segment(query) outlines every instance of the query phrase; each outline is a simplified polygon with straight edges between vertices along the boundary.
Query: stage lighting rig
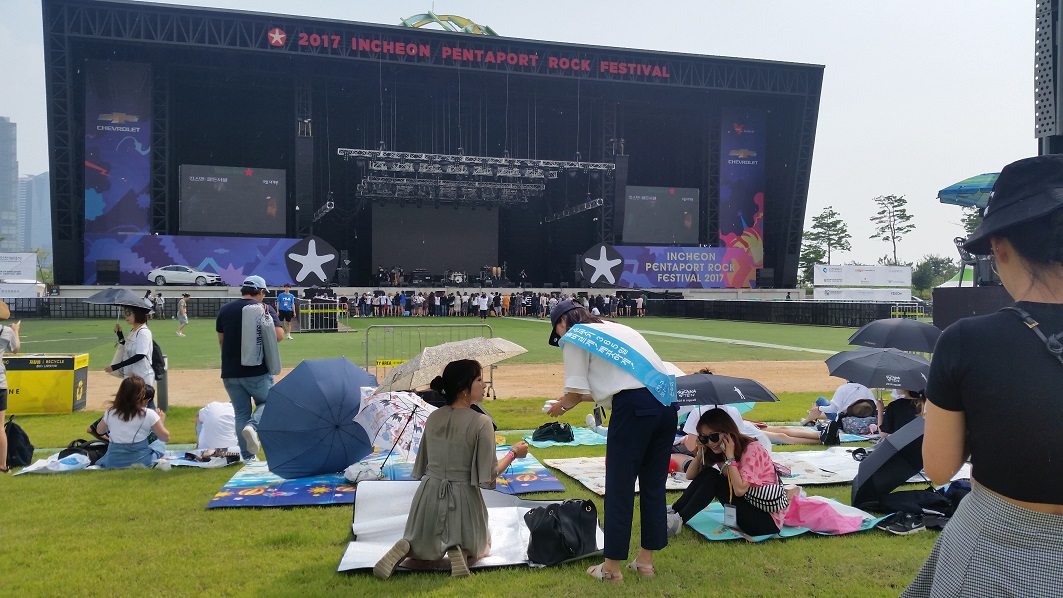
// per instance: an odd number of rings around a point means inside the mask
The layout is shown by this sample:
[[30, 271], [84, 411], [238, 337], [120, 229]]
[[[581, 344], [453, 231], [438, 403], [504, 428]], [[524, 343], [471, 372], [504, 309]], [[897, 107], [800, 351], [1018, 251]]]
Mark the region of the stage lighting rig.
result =
[[543, 220], [544, 223], [554, 221], [577, 214], [597, 208], [602, 206], [605, 201], [601, 198], [596, 198], [575, 206], [570, 207], [558, 212], [546, 216]]

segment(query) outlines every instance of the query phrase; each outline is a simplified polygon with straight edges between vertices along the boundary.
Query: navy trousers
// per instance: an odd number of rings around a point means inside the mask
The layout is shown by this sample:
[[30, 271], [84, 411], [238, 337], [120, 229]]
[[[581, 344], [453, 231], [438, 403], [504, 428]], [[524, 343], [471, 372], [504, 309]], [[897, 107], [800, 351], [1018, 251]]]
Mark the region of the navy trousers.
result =
[[622, 391], [614, 396], [607, 440], [605, 513], [604, 517], [605, 559], [627, 560], [630, 541], [634, 503], [634, 483], [639, 480], [641, 506], [641, 547], [650, 550], [661, 550], [667, 545], [666, 511], [666, 492], [665, 487], [671, 450], [677, 426], [677, 409], [673, 406], [664, 406], [645, 388]]

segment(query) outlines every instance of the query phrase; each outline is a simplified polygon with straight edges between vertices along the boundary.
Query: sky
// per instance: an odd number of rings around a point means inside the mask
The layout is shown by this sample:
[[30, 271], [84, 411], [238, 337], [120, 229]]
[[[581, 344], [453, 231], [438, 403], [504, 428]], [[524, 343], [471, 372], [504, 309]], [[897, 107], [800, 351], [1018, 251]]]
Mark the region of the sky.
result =
[[[825, 65], [825, 70], [805, 224], [830, 205], [847, 221], [853, 250], [832, 256], [833, 263], [872, 263], [892, 250], [890, 244], [869, 238], [875, 231], [870, 219], [877, 210], [872, 198], [887, 195], [905, 195], [916, 229], [899, 243], [898, 259], [913, 263], [929, 253], [957, 258], [952, 239], [963, 234], [961, 208], [938, 203], [936, 191], [970, 176], [999, 170], [1009, 162], [1035, 154], [1033, 84], [1035, 0], [892, 0], [888, 2], [855, 2], [851, 0], [746, 0], [739, 2], [673, 0], [654, 3], [626, 0], [504, 2], [496, 0], [381, 1], [363, 0], [188, 0], [183, 2], [160, 0], [164, 4], [179, 4], [320, 17], [370, 23], [399, 24], [401, 18], [428, 12], [462, 15], [507, 37]], [[0, 0], [0, 82], [0, 113], [18, 124], [19, 174], [37, 174], [48, 170], [48, 159], [42, 24], [40, 0]]]

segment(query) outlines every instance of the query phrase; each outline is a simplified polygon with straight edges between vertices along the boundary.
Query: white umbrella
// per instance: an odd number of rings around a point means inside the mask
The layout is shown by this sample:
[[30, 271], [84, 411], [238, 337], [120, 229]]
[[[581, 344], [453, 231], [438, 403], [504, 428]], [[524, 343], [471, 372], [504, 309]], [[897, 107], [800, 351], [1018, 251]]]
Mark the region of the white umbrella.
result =
[[450, 342], [426, 348], [414, 358], [393, 368], [382, 381], [376, 392], [414, 389], [429, 384], [436, 376], [441, 375], [446, 365], [453, 361], [461, 359], [472, 359], [477, 361], [484, 367], [527, 352], [524, 348], [510, 341], [500, 338], [476, 337], [464, 340]]

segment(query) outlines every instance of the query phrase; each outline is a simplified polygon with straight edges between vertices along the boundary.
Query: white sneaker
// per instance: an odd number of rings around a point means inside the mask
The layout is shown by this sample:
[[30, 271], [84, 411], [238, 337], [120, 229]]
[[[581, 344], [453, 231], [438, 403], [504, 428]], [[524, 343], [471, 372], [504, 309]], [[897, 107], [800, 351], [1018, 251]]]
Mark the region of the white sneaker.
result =
[[666, 513], [667, 529], [667, 537], [674, 537], [678, 536], [682, 529], [684, 523], [680, 515], [670, 510]]
[[171, 471], [172, 466], [168, 460], [158, 460], [153, 468], [163, 471]]
[[257, 455], [261, 448], [259, 437], [256, 429], [250, 425], [246, 425], [242, 431], [242, 435], [245, 440], [247, 451], [253, 455]]
[[287, 340], [294, 340], [292, 336], [290, 334], [286, 336]]
[[176, 332], [177, 336], [183, 337], [186, 336], [185, 334], [181, 332]]

